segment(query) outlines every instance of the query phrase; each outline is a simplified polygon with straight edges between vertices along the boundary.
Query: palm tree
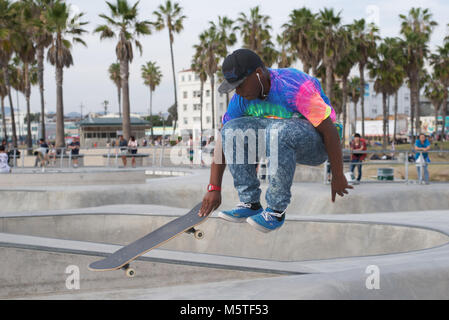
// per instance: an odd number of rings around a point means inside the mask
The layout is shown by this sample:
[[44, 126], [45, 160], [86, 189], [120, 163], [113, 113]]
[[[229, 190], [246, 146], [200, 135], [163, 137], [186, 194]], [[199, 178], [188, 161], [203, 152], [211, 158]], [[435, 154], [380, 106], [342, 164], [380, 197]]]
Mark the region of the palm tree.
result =
[[65, 147], [64, 130], [64, 116], [63, 93], [63, 68], [69, 68], [73, 63], [73, 58], [70, 51], [72, 46], [68, 38], [70, 36], [73, 43], [79, 43], [86, 46], [85, 42], [79, 37], [87, 31], [81, 28], [88, 23], [80, 21], [84, 13], [75, 14], [70, 20], [70, 10], [66, 3], [57, 1], [45, 12], [49, 28], [54, 36], [50, 47], [47, 54], [47, 61], [55, 67], [56, 71], [56, 93], [57, 97], [56, 114], [56, 136], [55, 147], [60, 148]]
[[216, 124], [215, 113], [215, 78], [216, 74], [219, 69], [219, 59], [225, 55], [224, 51], [225, 49], [224, 43], [221, 40], [220, 34], [217, 31], [215, 24], [211, 23], [211, 27], [199, 35], [201, 49], [197, 46], [195, 47], [197, 51], [196, 55], [198, 55], [203, 61], [202, 66], [204, 70], [209, 78], [211, 86], [212, 129], [215, 129]]
[[[226, 17], [219, 16], [218, 21], [217, 30], [219, 34], [220, 40], [223, 46], [221, 53], [224, 60], [229, 52], [228, 48], [234, 46], [237, 41], [237, 37], [235, 33], [238, 27], [234, 25], [236, 22]], [[226, 93], [226, 108], [229, 104], [230, 99], [229, 97], [229, 93]], [[222, 81], [219, 74], [217, 74], [219, 81]], [[213, 21], [209, 23], [213, 26]], [[222, 72], [219, 69], [218, 73]]]
[[291, 46], [290, 42], [288, 42], [288, 38], [284, 35], [278, 35], [276, 39], [281, 48], [279, 52], [277, 63], [278, 67], [281, 68], [287, 68], [291, 67], [291, 66], [295, 60], [295, 57], [293, 53], [293, 49], [289, 46]]
[[151, 138], [153, 141], [153, 135], [152, 112], [152, 94], [155, 90], [158, 85], [160, 85], [162, 74], [159, 66], [157, 66], [156, 62], [149, 61], [146, 64], [141, 66], [141, 75], [144, 81], [144, 84], [149, 87], [150, 91], [150, 112], [151, 134]]
[[334, 13], [333, 9], [326, 9], [320, 11], [319, 18], [321, 22], [321, 30], [322, 40], [324, 44], [323, 49], [323, 55], [322, 59], [325, 70], [325, 92], [332, 104], [334, 75], [337, 64], [345, 53], [350, 48], [348, 38], [348, 33], [341, 25], [341, 19], [340, 12], [336, 14]]
[[[439, 110], [443, 104], [445, 96], [445, 91], [447, 91], [436, 76], [434, 71], [434, 73], [431, 77], [427, 83], [425, 87], [425, 96], [430, 100], [433, 107], [434, 107], [435, 127], [434, 133], [438, 133], [438, 116]], [[447, 99], [447, 92], [446, 97]]]
[[31, 9], [31, 15], [33, 18], [33, 31], [31, 34], [32, 40], [35, 46], [38, 71], [38, 79], [40, 96], [41, 112], [41, 137], [45, 139], [46, 135], [45, 122], [45, 108], [44, 85], [44, 51], [52, 42], [52, 35], [48, 29], [45, 12], [56, 0], [27, 0]]
[[18, 17], [18, 11], [14, 9], [11, 1], [7, 0], [0, 0], [0, 66], [3, 71], [3, 78], [9, 100], [11, 118], [13, 147], [17, 149], [17, 136], [15, 118], [14, 108], [11, 93], [11, 88], [9, 67], [9, 63], [14, 51], [18, 46], [22, 38], [22, 34], [20, 32], [20, 26]]
[[[204, 84], [207, 80], [207, 74], [205, 69], [205, 65], [206, 61], [202, 44], [201, 42], [199, 45], [194, 45], [195, 50], [195, 54], [192, 60], [191, 69], [198, 75], [200, 82], [200, 147], [202, 151], [202, 146], [203, 124], [203, 110]], [[202, 152], [201, 155], [202, 157]]]
[[244, 47], [253, 51], [261, 57], [266, 66], [270, 67], [275, 62], [277, 57], [277, 53], [271, 40], [270, 31], [273, 29], [269, 23], [270, 17], [266, 15], [262, 15], [260, 12], [260, 6], [255, 7], [250, 9], [250, 13], [248, 17], [244, 12], [241, 12], [237, 20], [238, 25], [237, 29], [241, 32]]
[[446, 124], [445, 124], [448, 106], [449, 106], [448, 101], [449, 79], [449, 36], [445, 38], [444, 46], [438, 46], [437, 50], [437, 54], [431, 55], [431, 63], [434, 68], [434, 77], [439, 80], [443, 87], [443, 91], [444, 95], [443, 100], [443, 110], [442, 115], [443, 119], [442, 136], [445, 137], [445, 130]]
[[7, 135], [6, 120], [6, 115], [5, 111], [4, 98], [8, 95], [8, 91], [4, 81], [3, 71], [4, 70], [0, 68], [0, 97], [1, 113], [2, 121], [3, 135], [3, 139], [7, 140], [8, 139]]
[[[179, 33], [183, 30], [183, 23], [186, 18], [182, 13], [182, 7], [177, 3], [172, 3], [171, 0], [167, 0], [165, 6], [161, 5], [158, 7], [158, 11], [154, 11], [153, 14], [157, 17], [157, 21], [154, 23], [156, 30], [160, 31], [166, 28], [168, 29], [171, 58], [174, 89], [175, 109], [178, 105], [177, 95], [176, 80], [176, 74], [175, 67], [173, 50], [174, 34]], [[173, 134], [176, 129], [177, 120], [177, 116], [174, 120]]]
[[362, 136], [366, 135], [365, 134], [365, 126], [364, 122], [365, 116], [364, 106], [365, 86], [365, 66], [370, 61], [368, 60], [376, 55], [376, 41], [380, 39], [379, 34], [378, 36], [379, 30], [373, 23], [367, 25], [364, 19], [355, 20], [351, 26], [356, 47], [356, 51], [358, 54], [358, 62], [361, 86], [361, 108], [362, 130]]
[[411, 131], [413, 145], [415, 140], [413, 119], [415, 119], [416, 130], [419, 130], [420, 126], [419, 87], [420, 82], [419, 77], [420, 71], [423, 67], [424, 61], [428, 54], [428, 44], [433, 29], [437, 24], [435, 21], [431, 20], [432, 16], [428, 9], [416, 8], [411, 8], [407, 16], [401, 14], [399, 16], [402, 21], [400, 33], [404, 38], [403, 44], [404, 48], [404, 55], [406, 58], [404, 69], [405, 69], [409, 80], [410, 88], [411, 106], [410, 110], [411, 116]]
[[109, 66], [108, 70], [109, 74], [109, 78], [113, 81], [117, 88], [118, 99], [119, 113], [119, 117], [122, 118], [121, 105], [121, 86], [120, 67], [120, 63], [113, 63]]
[[377, 55], [367, 64], [370, 71], [370, 76], [375, 79], [374, 86], [375, 91], [382, 94], [383, 116], [383, 148], [386, 149], [388, 142], [388, 136], [387, 129], [389, 113], [387, 106], [387, 100], [390, 95], [394, 94], [397, 90], [394, 84], [398, 83], [402, 78], [402, 66], [394, 63], [396, 62], [391, 58], [392, 42], [395, 39], [387, 38], [378, 46]]
[[[335, 72], [337, 76], [341, 79], [342, 87], [342, 98], [343, 128], [343, 132], [345, 132], [347, 120], [347, 106], [348, 84], [348, 80], [351, 70], [357, 62], [357, 54], [355, 50], [355, 46], [352, 45], [353, 41], [352, 42], [350, 31], [346, 30], [347, 34], [346, 36], [348, 40], [346, 48], [340, 58], [336, 66]], [[343, 133], [342, 145], [345, 145], [345, 136]]]
[[303, 65], [303, 69], [305, 73], [309, 73], [311, 68], [314, 75], [316, 77], [316, 72], [322, 57], [322, 42], [318, 36], [319, 21], [316, 14], [312, 13], [308, 8], [302, 7], [304, 8], [293, 10], [289, 17], [289, 21], [282, 26], [284, 29], [284, 39], [290, 43], [292, 50], [294, 49], [298, 58], [300, 59]]
[[361, 82], [359, 77], [354, 77], [349, 80], [348, 85], [348, 94], [353, 104], [354, 121], [351, 125], [352, 130], [351, 134], [355, 134], [357, 129], [357, 104], [360, 98], [361, 92]]
[[129, 78], [129, 64], [133, 59], [133, 42], [142, 55], [142, 48], [141, 43], [136, 39], [142, 35], [147, 35], [151, 34], [150, 25], [150, 21], [138, 21], [138, 7], [139, 1], [132, 6], [130, 6], [127, 0], [116, 0], [115, 4], [105, 1], [109, 8], [111, 16], [100, 14], [99, 16], [105, 20], [106, 24], [98, 26], [93, 33], [100, 33], [100, 39], [115, 38], [117, 32], [118, 38], [118, 42], [116, 46], [116, 55], [119, 62], [120, 68], [121, 88], [123, 92], [122, 99], [122, 103], [123, 117], [122, 121], [123, 133], [124, 138], [128, 140], [131, 134], [130, 111]]
[[30, 107], [31, 81], [30, 68], [36, 61], [36, 52], [35, 45], [33, 41], [33, 35], [35, 31], [34, 24], [35, 26], [35, 17], [33, 16], [34, 4], [30, 1], [15, 2], [16, 7], [17, 5], [19, 24], [20, 22], [20, 31], [24, 36], [20, 42], [18, 47], [16, 50], [18, 56], [22, 62], [23, 78], [23, 86], [20, 91], [24, 93], [26, 99], [27, 109], [27, 140], [28, 154], [32, 155], [32, 143], [31, 126]]

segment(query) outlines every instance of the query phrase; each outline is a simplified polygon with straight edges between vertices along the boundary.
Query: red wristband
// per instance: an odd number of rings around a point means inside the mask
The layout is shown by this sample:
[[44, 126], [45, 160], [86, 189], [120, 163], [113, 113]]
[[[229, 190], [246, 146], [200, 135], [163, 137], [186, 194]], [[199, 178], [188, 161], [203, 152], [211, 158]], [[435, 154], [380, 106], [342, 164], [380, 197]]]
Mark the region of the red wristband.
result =
[[210, 184], [207, 186], [207, 190], [208, 192], [215, 191], [221, 191], [221, 187]]

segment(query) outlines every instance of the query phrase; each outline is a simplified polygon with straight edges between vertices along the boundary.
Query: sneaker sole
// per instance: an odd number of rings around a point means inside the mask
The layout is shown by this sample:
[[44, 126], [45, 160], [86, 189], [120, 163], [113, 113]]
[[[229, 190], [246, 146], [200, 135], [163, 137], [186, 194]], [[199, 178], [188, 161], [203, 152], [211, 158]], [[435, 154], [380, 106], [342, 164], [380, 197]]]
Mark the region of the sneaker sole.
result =
[[246, 221], [248, 223], [252, 226], [257, 230], [264, 233], [268, 233], [276, 230], [280, 228], [278, 228], [273, 230], [272, 229], [268, 229], [260, 225], [252, 219], [251, 218], [247, 218]]
[[232, 217], [220, 211], [217, 216], [225, 220], [230, 222], [241, 223], [245, 222], [247, 218], [242, 218]]

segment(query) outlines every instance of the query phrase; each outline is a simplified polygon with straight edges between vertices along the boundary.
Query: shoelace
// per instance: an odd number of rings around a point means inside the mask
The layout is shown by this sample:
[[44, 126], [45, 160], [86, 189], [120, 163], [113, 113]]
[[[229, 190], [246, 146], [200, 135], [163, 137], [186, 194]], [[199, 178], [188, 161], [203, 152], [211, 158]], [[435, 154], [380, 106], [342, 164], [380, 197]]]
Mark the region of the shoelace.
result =
[[241, 202], [237, 204], [237, 208], [251, 208], [251, 204], [249, 203], [245, 203]]
[[262, 213], [262, 217], [267, 221], [274, 221], [276, 216], [280, 218], [285, 213], [285, 209], [282, 213], [270, 212], [269, 212], [265, 210]]

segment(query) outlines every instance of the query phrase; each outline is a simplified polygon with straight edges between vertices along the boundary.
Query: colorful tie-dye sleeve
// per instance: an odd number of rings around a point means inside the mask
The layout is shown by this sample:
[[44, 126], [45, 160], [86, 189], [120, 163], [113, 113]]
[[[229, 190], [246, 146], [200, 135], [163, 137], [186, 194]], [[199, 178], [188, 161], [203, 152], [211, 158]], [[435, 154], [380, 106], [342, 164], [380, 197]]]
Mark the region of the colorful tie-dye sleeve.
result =
[[244, 103], [243, 99], [236, 94], [234, 94], [230, 101], [226, 112], [223, 116], [222, 119], [222, 123], [223, 125], [228, 121], [232, 119], [240, 117], [244, 115], [244, 107], [243, 105]]
[[295, 104], [298, 111], [311, 122], [314, 127], [320, 126], [321, 122], [330, 116], [334, 123], [336, 120], [336, 113], [330, 105], [329, 100], [325, 95], [318, 80], [315, 78], [310, 77], [310, 78], [301, 83], [295, 97]]

